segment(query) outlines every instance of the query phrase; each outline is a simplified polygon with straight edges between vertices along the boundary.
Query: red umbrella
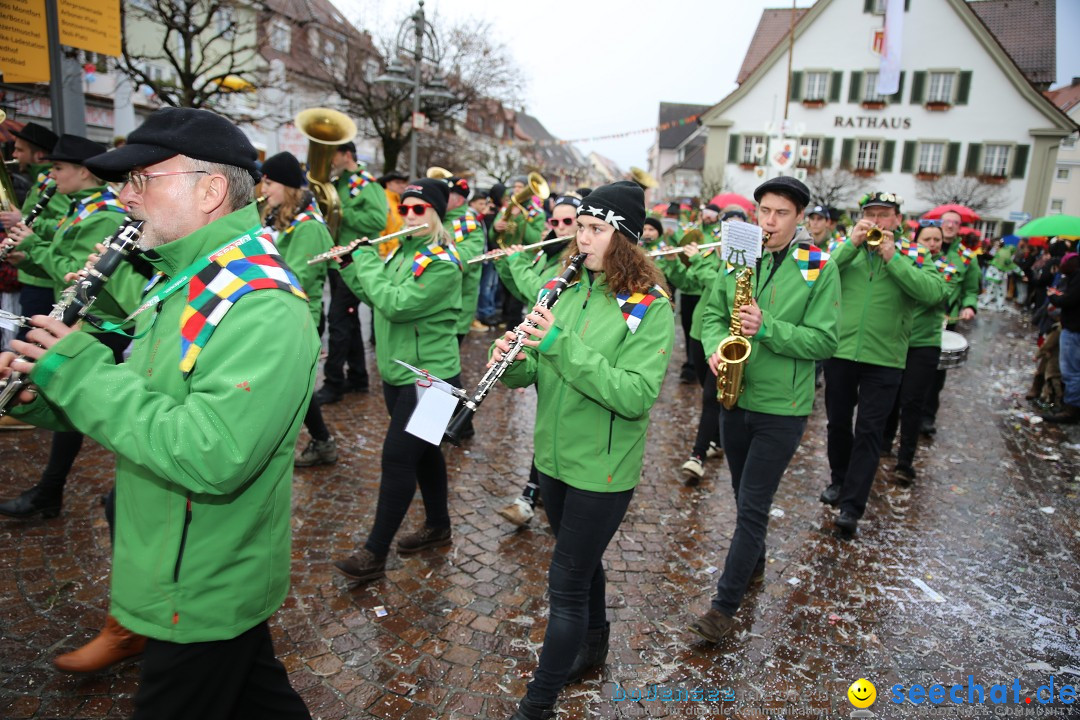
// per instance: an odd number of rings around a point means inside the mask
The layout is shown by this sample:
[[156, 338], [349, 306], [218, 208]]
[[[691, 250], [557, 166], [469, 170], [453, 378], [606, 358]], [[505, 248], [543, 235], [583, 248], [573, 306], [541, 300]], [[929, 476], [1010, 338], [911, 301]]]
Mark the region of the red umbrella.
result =
[[738, 205], [742, 207], [749, 213], [754, 212], [754, 203], [747, 198], [736, 193], [721, 193], [712, 198], [711, 203], [722, 209], [729, 205]]
[[[651, 212], [661, 215], [665, 214], [670, 204], [671, 203], [660, 203], [653, 206]], [[688, 211], [691, 209], [690, 205], [683, 203], [679, 205], [681, 211]]]
[[945, 212], [954, 212], [959, 214], [963, 223], [977, 222], [980, 218], [977, 213], [965, 206], [956, 204], [944, 204], [936, 207], [926, 213], [921, 217], [924, 219], [939, 219]]
[[1026, 239], [1028, 240], [1029, 247], [1047, 247], [1048, 242], [1046, 237], [1030, 237]]

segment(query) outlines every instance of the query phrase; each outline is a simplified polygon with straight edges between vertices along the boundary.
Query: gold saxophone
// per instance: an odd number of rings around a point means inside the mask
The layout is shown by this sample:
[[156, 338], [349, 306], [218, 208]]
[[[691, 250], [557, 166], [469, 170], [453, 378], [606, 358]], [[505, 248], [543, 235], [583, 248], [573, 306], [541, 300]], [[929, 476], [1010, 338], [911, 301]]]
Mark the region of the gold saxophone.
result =
[[[743, 332], [739, 312], [740, 306], [753, 304], [753, 269], [747, 265], [738, 272], [728, 336], [720, 342], [717, 351], [721, 359], [717, 375], [717, 400], [728, 410], [734, 408], [744, 387], [743, 375], [746, 362], [751, 354], [752, 347], [750, 342]], [[770, 234], [764, 233], [763, 240], [767, 242]]]

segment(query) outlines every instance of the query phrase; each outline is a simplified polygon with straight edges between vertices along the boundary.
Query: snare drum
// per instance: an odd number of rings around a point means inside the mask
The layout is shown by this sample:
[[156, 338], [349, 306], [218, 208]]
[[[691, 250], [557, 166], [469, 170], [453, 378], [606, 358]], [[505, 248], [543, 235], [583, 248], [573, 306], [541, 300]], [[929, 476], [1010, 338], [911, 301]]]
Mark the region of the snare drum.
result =
[[953, 331], [943, 330], [942, 335], [941, 352], [937, 369], [942, 370], [957, 368], [965, 364], [968, 355], [969, 345], [966, 339], [961, 335]]

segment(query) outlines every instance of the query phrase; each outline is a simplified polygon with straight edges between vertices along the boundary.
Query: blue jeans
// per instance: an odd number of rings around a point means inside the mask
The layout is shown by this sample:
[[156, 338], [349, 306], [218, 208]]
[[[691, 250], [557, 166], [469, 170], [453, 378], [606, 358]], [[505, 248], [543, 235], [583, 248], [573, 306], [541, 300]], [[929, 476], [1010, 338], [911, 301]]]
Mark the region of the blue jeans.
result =
[[497, 311], [497, 298], [499, 286], [499, 277], [492, 261], [483, 264], [479, 289], [479, 301], [477, 309], [477, 318], [482, 320], [494, 316]]
[[736, 526], [726, 558], [723, 573], [717, 582], [717, 593], [712, 602], [712, 607], [730, 617], [736, 613], [756, 568], [764, 566], [766, 534], [772, 502], [780, 481], [799, 444], [807, 423], [805, 416], [784, 416], [747, 411], [737, 407], [731, 410], [721, 409], [721, 434], [731, 475], [737, 510]]
[[601, 560], [603, 553], [623, 520], [634, 490], [608, 493], [579, 490], [539, 471], [540, 490], [548, 518], [556, 538], [548, 579], [550, 614], [538, 666], [528, 687], [527, 696], [531, 703], [547, 706], [553, 705], [565, 683], [575, 656], [585, 640], [588, 629], [602, 629], [606, 623], [606, 582]]
[[1064, 387], [1064, 400], [1066, 404], [1076, 407], [1080, 407], [1080, 333], [1065, 329], [1061, 330], [1059, 350], [1059, 361]]

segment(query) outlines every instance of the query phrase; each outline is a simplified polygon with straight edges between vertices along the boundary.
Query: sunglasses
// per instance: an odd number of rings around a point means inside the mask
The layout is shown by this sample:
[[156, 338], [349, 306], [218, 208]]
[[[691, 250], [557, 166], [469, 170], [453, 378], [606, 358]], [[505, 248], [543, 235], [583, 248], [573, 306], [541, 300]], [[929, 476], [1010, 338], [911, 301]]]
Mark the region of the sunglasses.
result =
[[415, 215], [420, 216], [424, 215], [428, 209], [433, 208], [433, 205], [426, 203], [415, 203], [417, 204], [405, 205], [398, 205], [398, 213], [403, 217], [407, 217], [411, 210]]
[[576, 218], [571, 217], [569, 218], [563, 218], [561, 220], [554, 218], [550, 218], [549, 222], [552, 227], [556, 227], [559, 226], [560, 222], [564, 225], [568, 227], [573, 225], [576, 221]]
[[938, 219], [920, 219], [919, 222], [919, 227], [942, 227], [942, 221]]

